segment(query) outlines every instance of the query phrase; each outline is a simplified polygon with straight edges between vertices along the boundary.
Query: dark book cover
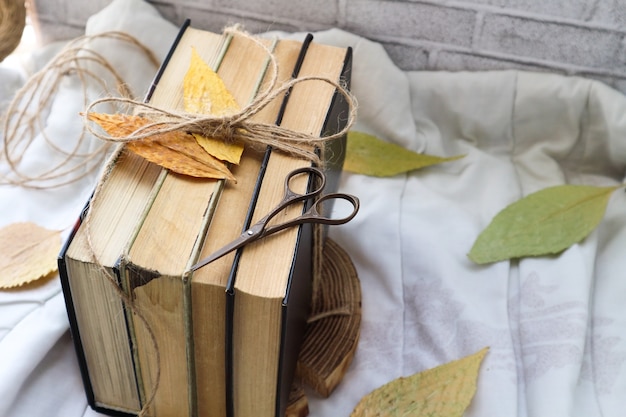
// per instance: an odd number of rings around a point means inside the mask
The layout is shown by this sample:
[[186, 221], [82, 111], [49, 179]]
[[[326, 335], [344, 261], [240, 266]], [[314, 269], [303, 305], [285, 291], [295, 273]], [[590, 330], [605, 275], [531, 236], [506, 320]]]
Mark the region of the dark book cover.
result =
[[[317, 246], [321, 248], [326, 232], [327, 226], [305, 223], [299, 226], [298, 236], [286, 294], [282, 304], [281, 345], [276, 409], [275, 417], [281, 417], [285, 415], [292, 383], [294, 378], [300, 346], [304, 336], [311, 303], [314, 267], [314, 251]], [[336, 192], [345, 157], [346, 140], [345, 136], [327, 143], [328, 149], [324, 152], [331, 157], [327, 159], [324, 169], [327, 178], [325, 193]], [[348, 104], [340, 93], [335, 92], [321, 133], [335, 133], [345, 128], [347, 122]], [[352, 62], [352, 50], [348, 47], [341, 77], [348, 87]], [[315, 227], [320, 227], [322, 242], [315, 242], [314, 232]], [[330, 214], [331, 207], [324, 207], [325, 214]], [[309, 189], [315, 189], [314, 184], [309, 184]]]

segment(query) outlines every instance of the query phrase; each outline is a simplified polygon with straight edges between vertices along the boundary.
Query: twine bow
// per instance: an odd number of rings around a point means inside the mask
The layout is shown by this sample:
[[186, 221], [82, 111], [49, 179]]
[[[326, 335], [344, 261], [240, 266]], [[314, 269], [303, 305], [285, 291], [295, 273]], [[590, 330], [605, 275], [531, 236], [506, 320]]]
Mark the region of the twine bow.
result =
[[[237, 142], [254, 147], [268, 146], [311, 161], [317, 164], [321, 162], [315, 151], [315, 146], [327, 141], [341, 137], [350, 129], [356, 119], [356, 99], [342, 82], [318, 76], [306, 76], [294, 78], [277, 87], [278, 64], [275, 56], [268, 48], [255, 38], [237, 29], [231, 28], [224, 32], [235, 32], [253, 41], [267, 52], [270, 61], [272, 77], [267, 88], [258, 95], [251, 103], [235, 113], [220, 116], [173, 111], [166, 110], [149, 104], [127, 98], [107, 97], [96, 100], [89, 105], [83, 115], [86, 128], [99, 139], [111, 142], [126, 142], [145, 139], [155, 135], [178, 131], [183, 131], [230, 142]], [[275, 99], [288, 94], [298, 84], [314, 81], [323, 82], [334, 87], [336, 92], [341, 95], [348, 105], [348, 113], [341, 116], [345, 117], [345, 125], [340, 131], [327, 136], [318, 136], [285, 128], [278, 125], [256, 122], [252, 118]], [[126, 136], [113, 137], [93, 128], [87, 114], [95, 107], [105, 103], [112, 103], [125, 106], [131, 110], [152, 121]]]

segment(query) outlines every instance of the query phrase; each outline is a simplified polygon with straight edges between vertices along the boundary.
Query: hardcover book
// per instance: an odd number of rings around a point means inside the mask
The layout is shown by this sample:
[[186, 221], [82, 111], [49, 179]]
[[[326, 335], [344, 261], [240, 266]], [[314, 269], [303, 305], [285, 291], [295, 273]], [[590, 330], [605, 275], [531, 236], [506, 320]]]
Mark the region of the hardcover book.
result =
[[[144, 160], [121, 146], [109, 171], [102, 175], [96, 196], [89, 202], [81, 219], [59, 255], [59, 267], [71, 330], [89, 404], [95, 410], [112, 415], [184, 416], [283, 416], [311, 299], [316, 261], [324, 233], [309, 224], [289, 229], [243, 248], [192, 273], [190, 267], [201, 258], [233, 239], [280, 200], [286, 173], [312, 162], [276, 150], [246, 147], [240, 165], [230, 167], [237, 181], [200, 179], [175, 174]], [[182, 82], [193, 48], [213, 66], [242, 108], [266, 87], [270, 72], [267, 51], [245, 36], [211, 33], [190, 27], [187, 21], [158, 73], [147, 102], [168, 111], [182, 109]], [[331, 85], [318, 80], [296, 84], [288, 93], [280, 95], [253, 117], [258, 121], [318, 136], [336, 132], [346, 125], [347, 104]], [[278, 64], [278, 86], [294, 77], [309, 75], [347, 82], [351, 64], [351, 50], [316, 44], [309, 35], [304, 41], [280, 40], [261, 40], [272, 52]], [[345, 139], [337, 139], [320, 151], [329, 180], [328, 193], [336, 186], [343, 159]], [[310, 181], [303, 177], [295, 187], [304, 192]]]

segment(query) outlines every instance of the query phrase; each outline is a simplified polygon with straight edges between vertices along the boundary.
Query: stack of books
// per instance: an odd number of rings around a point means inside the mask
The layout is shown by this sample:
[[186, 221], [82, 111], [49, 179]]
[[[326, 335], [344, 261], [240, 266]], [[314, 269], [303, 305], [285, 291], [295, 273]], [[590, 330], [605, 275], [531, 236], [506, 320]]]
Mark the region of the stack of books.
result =
[[[110, 415], [137, 415], [142, 409], [151, 417], [275, 417], [284, 415], [309, 308], [314, 277], [324, 233], [310, 224], [302, 224], [237, 250], [198, 270], [189, 270], [197, 261], [239, 236], [248, 225], [265, 215], [282, 197], [284, 180], [288, 173], [312, 162], [270, 149], [245, 148], [240, 164], [230, 168], [237, 181], [192, 178], [176, 174], [147, 161], [121, 147], [114, 162], [101, 179], [97, 193], [88, 204], [80, 221], [59, 256], [59, 266], [71, 329], [90, 407]], [[166, 110], [183, 109], [183, 80], [194, 48], [213, 67], [242, 108], [266, 87], [270, 74], [267, 52], [248, 37], [236, 34], [216, 34], [197, 29], [185, 22], [145, 101]], [[317, 136], [327, 135], [342, 129], [347, 121], [347, 103], [331, 84], [320, 81], [301, 82], [255, 115], [253, 120]], [[304, 41], [284, 40], [263, 40], [278, 62], [278, 86], [294, 77], [314, 76], [347, 83], [351, 66], [351, 49], [316, 44], [310, 35]], [[326, 191], [336, 187], [343, 160], [345, 139], [337, 139], [326, 145], [324, 169], [328, 178]], [[296, 191], [305, 192], [310, 183], [304, 176], [295, 178], [289, 186]], [[303, 212], [305, 203], [290, 208], [292, 217]]]

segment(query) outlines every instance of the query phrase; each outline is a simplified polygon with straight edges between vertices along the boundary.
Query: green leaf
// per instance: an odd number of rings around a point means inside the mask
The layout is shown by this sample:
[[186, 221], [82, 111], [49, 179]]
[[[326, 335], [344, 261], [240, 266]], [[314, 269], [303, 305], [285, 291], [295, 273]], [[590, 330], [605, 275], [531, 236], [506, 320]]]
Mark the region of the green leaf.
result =
[[514, 258], [558, 254], [572, 245], [581, 241], [596, 228], [603, 217], [612, 191], [623, 186], [602, 187], [579, 185], [562, 185], [547, 188], [534, 193], [508, 206], [499, 213], [495, 217], [485, 230], [479, 235], [468, 255], [471, 260], [479, 264], [489, 263]]
[[445, 158], [417, 153], [404, 148], [398, 145], [383, 141], [364, 132], [348, 131], [346, 158], [344, 164], [344, 170], [360, 174], [379, 177], [388, 177], [437, 164], [462, 158], [464, 155]]
[[469, 356], [405, 378], [399, 378], [386, 384], [363, 397], [352, 412], [350, 417], [376, 417], [399, 416], [424, 417], [430, 416], [453, 417], [462, 417], [466, 409], [471, 402], [475, 394], [478, 374], [481, 363], [489, 348], [485, 348]]

